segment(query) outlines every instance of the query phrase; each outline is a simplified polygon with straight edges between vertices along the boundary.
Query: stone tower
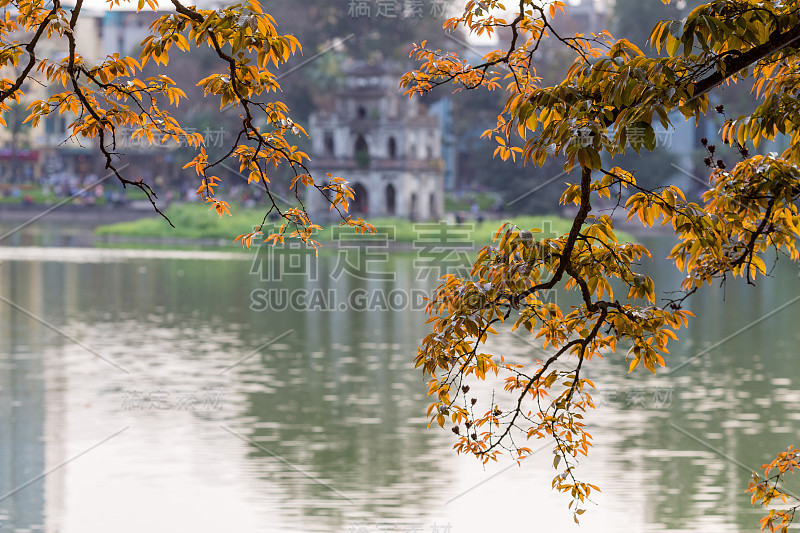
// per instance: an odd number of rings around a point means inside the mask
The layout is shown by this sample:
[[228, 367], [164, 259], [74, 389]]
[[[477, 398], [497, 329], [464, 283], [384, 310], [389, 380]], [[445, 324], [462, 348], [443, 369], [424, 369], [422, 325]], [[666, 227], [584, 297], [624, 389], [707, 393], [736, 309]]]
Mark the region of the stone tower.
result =
[[[372, 217], [400, 217], [415, 220], [437, 220], [443, 215], [443, 196], [444, 164], [441, 157], [441, 131], [438, 117], [428, 112], [416, 97], [409, 99], [398, 88], [401, 71], [386, 64], [371, 65], [359, 62], [346, 71], [346, 84], [335, 97], [335, 109], [331, 112], [316, 111], [310, 118], [308, 131], [312, 141], [310, 170], [318, 181], [328, 173], [347, 180], [355, 192], [355, 201], [351, 203], [350, 214]], [[307, 201], [308, 211], [319, 216], [329, 211], [320, 193], [312, 191]]]

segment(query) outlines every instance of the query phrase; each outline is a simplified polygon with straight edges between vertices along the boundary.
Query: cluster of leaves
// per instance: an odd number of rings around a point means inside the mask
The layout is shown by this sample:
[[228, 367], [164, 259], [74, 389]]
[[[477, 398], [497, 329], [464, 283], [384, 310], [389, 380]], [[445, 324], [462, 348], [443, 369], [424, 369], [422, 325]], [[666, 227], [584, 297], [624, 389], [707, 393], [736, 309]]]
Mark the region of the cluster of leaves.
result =
[[796, 511], [800, 508], [800, 500], [795, 496], [791, 495], [778, 486], [784, 479], [787, 473], [791, 473], [800, 466], [800, 451], [791, 446], [786, 451], [779, 453], [771, 463], [762, 465], [763, 477], [756, 473], [753, 474], [753, 480], [749, 485], [747, 492], [752, 493], [751, 500], [752, 505], [760, 504], [769, 507], [772, 501], [778, 499], [785, 505], [790, 499], [796, 503], [784, 509], [770, 509], [767, 515], [761, 521], [761, 528], [782, 533], [787, 533], [790, 525], [794, 519]]
[[[49, 96], [29, 102], [27, 121], [36, 127], [47, 115], [69, 113], [72, 119], [68, 127], [73, 138], [94, 140], [105, 159], [105, 165], [124, 186], [132, 185], [144, 191], [158, 213], [156, 192], [143, 180], [123, 175], [117, 144], [119, 131], [131, 132], [132, 139], [146, 139], [149, 143], [183, 141], [198, 152], [185, 166], [196, 171], [200, 184], [197, 192], [219, 215], [230, 214], [230, 205], [215, 194], [221, 179], [213, 173], [214, 167], [229, 159], [237, 161], [240, 171], [248, 176], [248, 181], [262, 183], [270, 203], [259, 228], [274, 210], [287, 221], [271, 239], [278, 243], [291, 226], [291, 235], [313, 244], [312, 233], [319, 228], [310, 222], [304, 206], [301, 191], [317, 189], [341, 216], [345, 224], [369, 231], [371, 226], [346, 214], [352, 192], [343, 179], [332, 180], [325, 186], [315, 184], [305, 165], [309, 157], [290, 141], [293, 136], [305, 136], [305, 131], [289, 117], [287, 106], [277, 100], [262, 100], [267, 94], [281, 90], [273, 70], [279, 67], [301, 48], [295, 36], [278, 34], [274, 19], [263, 10], [258, 0], [250, 0], [213, 10], [185, 6], [178, 0], [170, 0], [173, 11], [154, 20], [137, 59], [116, 53], [90, 66], [77, 50], [75, 32], [83, 7], [82, 0], [63, 8], [60, 1], [26, 0], [18, 1], [0, 0], [6, 16], [0, 19], [0, 65], [14, 71], [14, 76], [0, 79], [0, 114], [10, 111], [12, 102], [21, 102], [29, 85], [39, 83], [49, 87]], [[144, 78], [141, 70], [150, 62], [165, 66], [176, 53], [190, 53], [203, 47], [214, 52], [221, 70], [196, 82], [207, 97], [218, 99], [220, 107], [232, 106], [240, 111], [240, 129], [222, 157], [211, 162], [200, 133], [191, 133], [170, 113], [187, 95], [170, 77], [163, 74]], [[269, 172], [281, 165], [290, 167], [296, 177], [290, 185], [298, 205], [282, 210], [271, 191]], [[46, 39], [52, 48], [64, 50], [63, 58], [40, 57], [37, 53]], [[156, 0], [139, 0], [137, 8], [162, 9]], [[119, 6], [121, 0], [109, 0], [109, 7]], [[240, 238], [249, 244], [253, 235]]]
[[[521, 0], [511, 16], [500, 1], [466, 2], [463, 13], [445, 23], [449, 29], [462, 27], [479, 36], [503, 29], [509, 37], [508, 47], [486, 54], [476, 66], [451, 53], [417, 44], [412, 54], [421, 64], [400, 81], [409, 94], [423, 94], [448, 83], [458, 90], [504, 90], [507, 98], [494, 127], [483, 135], [496, 143], [495, 156], [541, 166], [549, 159], [560, 158], [566, 171], [579, 170], [581, 179], [567, 187], [560, 201], [578, 206], [570, 232], [555, 239], [533, 240], [531, 232], [505, 226], [498, 231], [496, 246], [484, 248], [467, 277], [446, 276], [427, 308], [433, 331], [422, 341], [416, 362], [429, 377], [431, 423], [455, 424], [456, 449], [488, 462], [507, 449], [519, 460], [532, 452], [516, 439], [553, 439], [556, 489], [570, 493], [576, 520], [593, 486], [574, 477], [578, 456], [586, 454], [592, 441], [582, 422], [585, 411], [592, 407], [592, 383], [580, 376], [583, 365], [593, 357], [614, 354], [618, 343], [627, 347], [631, 371], [640, 364], [650, 371], [665, 364], [668, 342], [691, 315], [681, 305], [698, 287], [739, 275], [750, 281], [769, 272], [762, 255], [770, 250], [797, 260], [800, 145], [797, 108], [800, 26], [799, 2], [765, 3], [746, 0], [717, 0], [694, 8], [683, 21], [660, 21], [650, 33], [653, 58], [625, 39], [616, 39], [607, 32], [561, 36], [550, 22], [568, 7], [558, 0], [544, 3]], [[708, 93], [720, 85], [748, 81], [760, 100], [751, 115], [726, 120], [720, 136], [741, 158], [729, 169], [705, 138], [710, 189], [699, 202], [689, 202], [678, 186], [642, 187], [631, 172], [618, 167], [604, 168], [603, 161], [630, 151], [655, 150], [655, 121], [670, 129], [669, 113], [674, 110], [697, 123], [710, 109]], [[635, 270], [640, 259], [650, 253], [642, 246], [617, 243], [610, 217], [592, 211], [591, 199], [616, 200], [616, 207], [647, 226], [670, 224], [679, 241], [668, 258], [687, 275], [680, 292], [656, 302], [654, 281]], [[483, 350], [490, 336], [522, 327], [541, 341], [548, 357], [512, 364]], [[544, 39], [554, 40], [571, 52], [574, 60], [564, 79], [548, 86], [537, 74], [533, 61]], [[504, 394], [494, 393], [484, 407], [466, 393], [490, 373], [504, 381]], [[790, 147], [781, 154], [751, 155], [745, 145], [780, 134], [790, 137]], [[577, 292], [581, 304], [564, 309], [551, 295], [557, 290]], [[626, 299], [614, 299], [612, 280], [627, 288]], [[555, 362], [568, 365], [569, 370], [555, 370]]]
[[[594, 405], [591, 394], [594, 384], [580, 375], [584, 362], [616, 351], [618, 342], [629, 346], [630, 370], [641, 364], [653, 373], [656, 366], [663, 366], [669, 340], [677, 338], [674, 331], [686, 323], [691, 313], [680, 309], [664, 309], [653, 306], [655, 298], [653, 279], [635, 271], [635, 264], [648, 252], [641, 244], [617, 243], [610, 218], [605, 214], [562, 237], [533, 240], [537, 228], [527, 231], [505, 226], [498, 229], [496, 245], [483, 248], [468, 278], [447, 275], [426, 308], [433, 330], [424, 340], [415, 363], [431, 376], [428, 392], [436, 397], [428, 412], [440, 427], [451, 421], [459, 438], [456, 450], [472, 453], [484, 461], [495, 460], [501, 449], [511, 450], [519, 461], [531, 453], [531, 449], [514, 443], [514, 434], [518, 429], [527, 439], [551, 437], [555, 442], [555, 465], [564, 467], [552, 482], [557, 491], [570, 492], [577, 504], [598, 487], [578, 481], [572, 474], [580, 455], [587, 455], [592, 436], [584, 430], [583, 414]], [[487, 337], [509, 320], [512, 332], [520, 327], [541, 340], [544, 349], [550, 348], [551, 356], [525, 365], [506, 362], [504, 356], [483, 352]], [[503, 381], [509, 409], [494, 398], [484, 410], [476, 413], [477, 399], [466, 397], [471, 379], [484, 380], [490, 372]], [[565, 310], [544, 295], [564, 278], [563, 289], [579, 293], [585, 305]], [[626, 304], [614, 298], [611, 280], [618, 279], [627, 287]], [[578, 363], [570, 370], [555, 370], [555, 362], [573, 356]]]

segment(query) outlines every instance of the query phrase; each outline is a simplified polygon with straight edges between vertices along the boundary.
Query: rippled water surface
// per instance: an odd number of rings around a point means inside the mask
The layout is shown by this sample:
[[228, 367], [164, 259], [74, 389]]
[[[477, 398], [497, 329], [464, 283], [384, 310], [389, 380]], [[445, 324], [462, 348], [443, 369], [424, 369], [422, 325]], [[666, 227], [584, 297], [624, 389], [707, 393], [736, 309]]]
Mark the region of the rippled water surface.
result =
[[[146, 252], [80, 248], [40, 248], [23, 241], [0, 251], [0, 531], [117, 532], [415, 531], [419, 532], [548, 531], [619, 532], [638, 531], [756, 531], [760, 515], [744, 492], [751, 472], [791, 443], [800, 444], [800, 378], [797, 315], [800, 304], [797, 269], [786, 263], [756, 289], [740, 283], [705, 291], [688, 306], [696, 315], [657, 378], [638, 371], [628, 376], [623, 354], [592, 361], [587, 371], [597, 386], [598, 409], [588, 418], [596, 446], [582, 465], [583, 478], [602, 487], [578, 527], [572, 522], [567, 499], [550, 491], [552, 457], [549, 444], [519, 467], [507, 460], [484, 468], [473, 459], [454, 455], [450, 430], [427, 429], [425, 384], [412, 362], [425, 327], [413, 297], [384, 311], [339, 311], [349, 294], [424, 294], [435, 282], [417, 278], [412, 254], [392, 254], [384, 266], [395, 280], [328, 279], [342, 259], [334, 252], [321, 255], [318, 280], [294, 273], [266, 282], [263, 268], [292, 266], [279, 257], [272, 266], [239, 252]], [[252, 296], [280, 289], [334, 295], [304, 312]], [[523, 359], [542, 355], [523, 338], [507, 336], [494, 344], [511, 357]], [[660, 260], [649, 267], [660, 284], [676, 286], [681, 277]], [[665, 256], [665, 243], [652, 241], [658, 255]]]

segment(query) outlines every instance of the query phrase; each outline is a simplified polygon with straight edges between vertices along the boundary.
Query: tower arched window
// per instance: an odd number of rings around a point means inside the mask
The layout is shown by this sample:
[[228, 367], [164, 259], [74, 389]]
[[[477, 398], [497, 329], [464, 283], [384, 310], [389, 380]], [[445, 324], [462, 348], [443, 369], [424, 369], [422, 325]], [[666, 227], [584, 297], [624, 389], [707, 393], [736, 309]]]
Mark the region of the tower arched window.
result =
[[354, 147], [354, 157], [358, 166], [361, 168], [365, 168], [369, 166], [370, 158], [368, 145], [363, 135], [358, 135]]
[[353, 186], [354, 199], [350, 202], [350, 212], [355, 213], [360, 213], [364, 214], [368, 213], [368, 208], [369, 202], [367, 189], [360, 183], [355, 183]]
[[394, 215], [396, 211], [396, 194], [395, 187], [391, 184], [387, 184], [385, 191], [385, 203], [386, 213], [389, 215]]

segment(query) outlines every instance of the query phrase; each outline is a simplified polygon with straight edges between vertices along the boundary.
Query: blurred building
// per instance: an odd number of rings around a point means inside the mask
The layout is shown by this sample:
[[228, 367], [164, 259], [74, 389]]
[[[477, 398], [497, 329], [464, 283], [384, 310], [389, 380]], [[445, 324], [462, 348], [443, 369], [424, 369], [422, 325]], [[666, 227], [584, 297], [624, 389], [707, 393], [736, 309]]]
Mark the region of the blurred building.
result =
[[456, 188], [456, 178], [457, 158], [458, 152], [452, 110], [452, 101], [448, 98], [441, 98], [430, 106], [429, 110], [439, 118], [441, 129], [441, 155], [444, 165], [444, 190], [451, 191]]
[[[105, 161], [97, 149], [97, 139], [72, 139], [68, 126], [75, 118], [70, 112], [52, 113], [36, 126], [22, 123], [28, 113], [26, 108], [32, 101], [43, 100], [64, 89], [59, 85], [50, 85], [41, 73], [33, 70], [30, 80], [23, 84], [24, 95], [19, 104], [12, 104], [12, 110], [6, 114], [7, 128], [0, 128], [0, 183], [30, 182], [57, 173], [67, 173], [79, 176], [103, 174]], [[137, 55], [137, 49], [148, 32], [148, 26], [164, 12], [114, 10], [94, 11], [83, 9], [75, 30], [76, 50], [88, 66], [97, 64], [107, 56], [116, 53]], [[36, 49], [37, 59], [47, 59], [57, 62], [69, 55], [66, 38], [41, 39]], [[16, 77], [19, 69], [5, 67], [0, 73], [4, 77]], [[24, 42], [31, 37], [26, 34], [12, 36]], [[124, 144], [126, 139], [117, 139]]]
[[[443, 213], [444, 166], [442, 151], [441, 121], [415, 98], [408, 98], [397, 88], [401, 71], [388, 64], [357, 63], [346, 72], [346, 85], [336, 95], [335, 110], [314, 112], [309, 121], [309, 134], [312, 140], [311, 171], [318, 179], [328, 173], [346, 179], [355, 192], [355, 201], [351, 203], [350, 212], [375, 216], [399, 216], [417, 220], [438, 219]], [[328, 205], [322, 194], [311, 190], [306, 206], [313, 215], [328, 212]]]
[[[22, 84], [24, 95], [19, 103], [10, 103], [11, 110], [4, 115], [8, 126], [0, 129], [0, 182], [21, 182], [39, 178], [45, 172], [46, 162], [58, 146], [64, 147], [75, 143], [60, 144], [69, 136], [66, 132], [67, 114], [49, 117], [36, 127], [22, 123], [28, 113], [26, 109], [28, 104], [37, 100], [45, 100], [54, 93], [54, 89], [49, 87], [42, 74], [34, 70], [30, 73], [32, 78], [39, 81], [28, 80]], [[76, 43], [76, 50], [87, 64], [93, 64], [102, 57], [103, 51], [100, 43], [104, 14], [100, 12], [84, 11], [81, 15], [74, 32]], [[68, 54], [66, 39], [51, 39], [43, 38], [38, 44], [36, 50], [37, 59], [47, 59], [58, 62]], [[23, 67], [23, 63], [16, 67], [6, 66], [0, 70], [0, 76], [7, 78], [17, 78]], [[31, 35], [21, 33], [10, 37], [25, 43]]]

